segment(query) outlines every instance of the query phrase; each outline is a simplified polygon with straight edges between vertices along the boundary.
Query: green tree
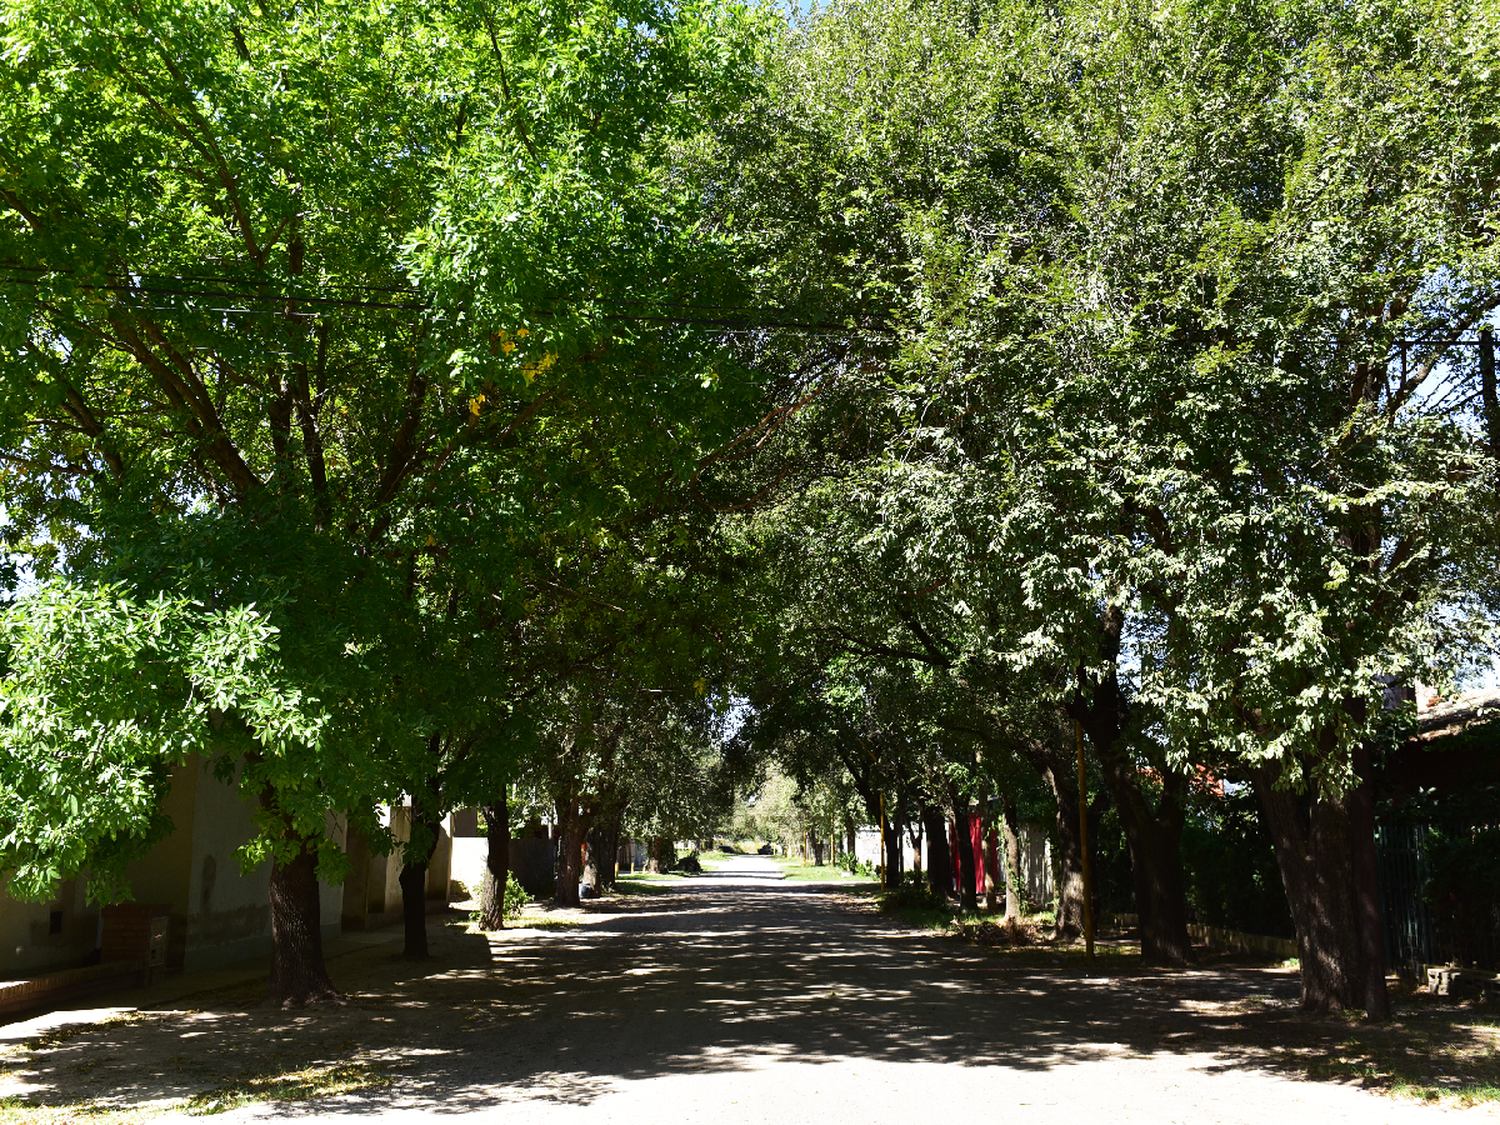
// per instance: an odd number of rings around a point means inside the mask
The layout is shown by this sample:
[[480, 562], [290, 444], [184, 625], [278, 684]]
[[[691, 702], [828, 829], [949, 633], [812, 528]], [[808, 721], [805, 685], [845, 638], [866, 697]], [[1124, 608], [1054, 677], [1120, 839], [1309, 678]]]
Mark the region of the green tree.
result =
[[713, 338], [659, 305], [733, 279], [722, 236], [694, 225], [695, 187], [668, 154], [751, 77], [758, 24], [742, 9], [581, 2], [539, 11], [483, 5], [323, 5], [294, 15], [244, 4], [13, 4], [3, 26], [0, 114], [0, 353], [9, 547], [39, 571], [105, 575], [147, 595], [172, 590], [212, 605], [271, 605], [292, 683], [332, 682], [339, 702], [361, 717], [359, 735], [251, 764], [262, 794], [277, 949], [271, 995], [291, 1003], [332, 994], [317, 948], [316, 862], [326, 811], [366, 810], [410, 778], [415, 749], [468, 730], [441, 731], [422, 696], [453, 666], [429, 660], [451, 582], [432, 572], [454, 542], [471, 543], [475, 598], [525, 599], [514, 562], [542, 550], [553, 531], [591, 526], [619, 475], [597, 473], [597, 458], [669, 475], [698, 456], [688, 436], [724, 423], [751, 389], [742, 381], [719, 387]]

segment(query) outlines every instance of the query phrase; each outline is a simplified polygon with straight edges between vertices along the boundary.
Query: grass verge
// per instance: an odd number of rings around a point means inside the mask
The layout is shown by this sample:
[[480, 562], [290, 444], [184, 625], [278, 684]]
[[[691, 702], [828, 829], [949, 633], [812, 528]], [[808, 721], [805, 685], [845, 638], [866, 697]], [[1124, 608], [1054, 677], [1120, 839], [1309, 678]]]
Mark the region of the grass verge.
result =
[[[1310, 1042], [1281, 1044], [1276, 1052], [1283, 1064], [1314, 1078], [1352, 1082], [1399, 1097], [1461, 1107], [1500, 1102], [1500, 1020], [1478, 1007], [1454, 1004], [1421, 993], [1396, 1001], [1396, 1018], [1384, 1025], [1353, 1022], [1358, 1014], [1350, 1015], [1348, 1026], [1319, 1043], [1309, 1031]], [[1301, 1017], [1315, 1028], [1316, 1017]]]
[[798, 857], [770, 856], [781, 868], [786, 879], [800, 881], [837, 883], [853, 887], [861, 887], [866, 885], [868, 880], [857, 877], [850, 876], [841, 869], [831, 865], [816, 865], [804, 864]]
[[217, 1089], [190, 1097], [182, 1108], [191, 1115], [212, 1115], [228, 1111], [250, 1103], [304, 1101], [316, 1098], [339, 1096], [388, 1085], [392, 1079], [383, 1071], [361, 1061], [324, 1066], [310, 1066], [297, 1071], [246, 1075]]

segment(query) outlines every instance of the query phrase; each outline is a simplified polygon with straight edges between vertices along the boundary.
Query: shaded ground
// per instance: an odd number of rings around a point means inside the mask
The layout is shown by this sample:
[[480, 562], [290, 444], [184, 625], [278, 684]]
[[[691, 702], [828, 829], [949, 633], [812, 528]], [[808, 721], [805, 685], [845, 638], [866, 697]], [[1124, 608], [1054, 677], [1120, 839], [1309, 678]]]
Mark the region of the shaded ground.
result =
[[0, 1073], [0, 1094], [25, 1099], [0, 1104], [0, 1122], [159, 1110], [228, 1113], [237, 1120], [282, 1115], [418, 1117], [435, 1111], [524, 1114], [527, 1121], [592, 1120], [865, 1121], [889, 1117], [973, 1119], [1016, 1104], [1117, 1120], [1258, 1122], [1277, 1119], [1375, 1122], [1489, 1114], [1489, 1106], [1459, 1111], [1451, 1098], [1440, 1109], [1359, 1089], [1359, 1082], [1420, 1081], [1443, 1089], [1499, 1082], [1496, 1023], [1456, 1009], [1406, 1009], [1399, 1025], [1369, 1036], [1341, 1020], [1309, 1020], [1295, 1012], [1296, 981], [1288, 971], [1227, 963], [1181, 973], [1143, 970], [1118, 950], [1090, 965], [1064, 950], [991, 951], [885, 919], [845, 886], [783, 881], [775, 863], [745, 856], [707, 875], [605, 902], [570, 916], [579, 924], [482, 936], [453, 921], [433, 936], [434, 959], [416, 966], [396, 959], [387, 944], [339, 959], [334, 974], [353, 1002], [343, 1009], [285, 1013], [259, 1005], [260, 981], [195, 997], [187, 1005], [63, 1031], [11, 1050]]

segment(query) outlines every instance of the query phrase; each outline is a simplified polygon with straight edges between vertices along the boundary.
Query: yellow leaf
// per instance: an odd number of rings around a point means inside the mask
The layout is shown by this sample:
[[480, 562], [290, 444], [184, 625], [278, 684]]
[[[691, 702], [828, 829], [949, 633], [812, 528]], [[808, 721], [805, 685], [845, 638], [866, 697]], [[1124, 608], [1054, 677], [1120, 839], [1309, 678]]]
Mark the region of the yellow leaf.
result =
[[482, 407], [486, 400], [486, 396], [481, 393], [470, 400], [469, 406], [471, 414], [477, 416], [479, 415]]

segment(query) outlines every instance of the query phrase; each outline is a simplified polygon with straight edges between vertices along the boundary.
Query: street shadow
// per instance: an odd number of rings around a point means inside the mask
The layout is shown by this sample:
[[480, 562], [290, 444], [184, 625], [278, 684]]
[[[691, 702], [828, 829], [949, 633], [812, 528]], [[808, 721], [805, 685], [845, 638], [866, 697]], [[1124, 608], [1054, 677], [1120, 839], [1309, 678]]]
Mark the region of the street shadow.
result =
[[1183, 970], [1153, 970], [1116, 951], [1093, 962], [1047, 947], [1001, 952], [895, 923], [838, 885], [778, 881], [762, 886], [693, 880], [667, 893], [590, 903], [588, 924], [569, 929], [479, 934], [455, 920], [434, 931], [432, 960], [414, 965], [356, 953], [333, 966], [351, 1006], [289, 1013], [252, 1006], [237, 996], [200, 996], [196, 1011], [153, 1012], [134, 1022], [84, 1028], [15, 1062], [29, 1100], [56, 1105], [88, 1100], [124, 1105], [201, 1094], [247, 1074], [313, 1070], [357, 1060], [387, 1083], [338, 1099], [286, 1105], [282, 1113], [365, 1114], [400, 1107], [462, 1112], [539, 1098], [587, 1105], [622, 1080], [744, 1069], [772, 1058], [816, 1065], [849, 1058], [1036, 1071], [1079, 1062], [1190, 1052], [1209, 1055], [1217, 1068], [1268, 1068], [1307, 1074], [1306, 1052], [1331, 1051], [1349, 1038], [1347, 1021], [1311, 1019], [1296, 1011], [1296, 976], [1268, 966], [1222, 964]]

